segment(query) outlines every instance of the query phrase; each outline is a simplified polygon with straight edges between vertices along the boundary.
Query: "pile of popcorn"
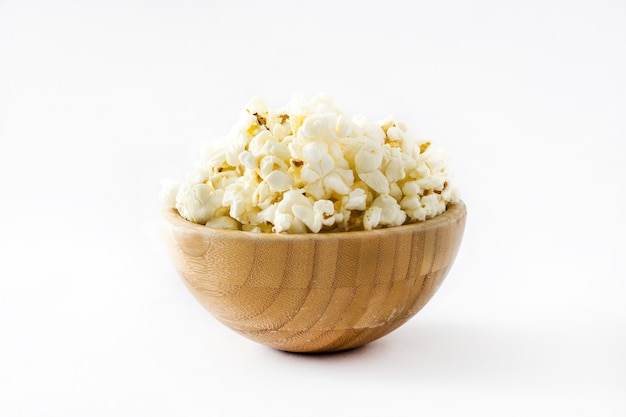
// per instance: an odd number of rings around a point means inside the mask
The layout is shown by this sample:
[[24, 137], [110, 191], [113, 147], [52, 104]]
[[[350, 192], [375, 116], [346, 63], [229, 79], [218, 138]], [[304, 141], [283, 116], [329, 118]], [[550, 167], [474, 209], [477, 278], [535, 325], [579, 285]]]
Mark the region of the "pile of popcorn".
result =
[[205, 147], [201, 160], [182, 182], [165, 180], [160, 198], [189, 221], [215, 228], [233, 229], [256, 232], [296, 233], [368, 230], [426, 220], [444, 212], [448, 203], [458, 201], [457, 192], [449, 186], [446, 154], [430, 148], [430, 142], [409, 138], [404, 124], [389, 117], [374, 124], [362, 116], [347, 117], [327, 96], [318, 96], [311, 100], [296, 96], [284, 108], [272, 110], [259, 98], [252, 99], [226, 137]]

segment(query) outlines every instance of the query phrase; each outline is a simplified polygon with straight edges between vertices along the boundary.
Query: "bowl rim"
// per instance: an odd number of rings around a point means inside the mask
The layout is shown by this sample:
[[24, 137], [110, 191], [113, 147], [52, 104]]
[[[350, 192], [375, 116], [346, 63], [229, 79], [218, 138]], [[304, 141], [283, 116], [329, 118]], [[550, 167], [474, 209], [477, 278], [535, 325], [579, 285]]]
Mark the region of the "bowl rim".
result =
[[448, 204], [445, 212], [433, 218], [403, 225], [370, 230], [361, 230], [336, 232], [291, 234], [287, 233], [264, 233], [227, 229], [213, 228], [187, 220], [180, 215], [176, 208], [167, 207], [162, 210], [162, 220], [173, 226], [206, 235], [229, 238], [252, 238], [256, 240], [283, 240], [287, 239], [304, 240], [325, 240], [363, 238], [381, 235], [402, 234], [428, 230], [463, 220], [466, 216], [467, 211], [465, 203], [461, 200]]

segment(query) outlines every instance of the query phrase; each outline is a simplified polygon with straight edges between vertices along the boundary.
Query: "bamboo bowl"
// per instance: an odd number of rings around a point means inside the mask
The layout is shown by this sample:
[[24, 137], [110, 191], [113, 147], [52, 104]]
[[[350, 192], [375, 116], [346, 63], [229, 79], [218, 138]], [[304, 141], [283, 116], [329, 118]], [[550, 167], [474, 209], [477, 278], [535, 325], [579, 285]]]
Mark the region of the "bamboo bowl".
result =
[[448, 206], [446, 213], [424, 222], [379, 230], [314, 234], [267, 234], [215, 229], [192, 223], [182, 218], [174, 208], [163, 211], [164, 235], [175, 267], [185, 284], [198, 301], [219, 321], [245, 337], [280, 350], [295, 352], [325, 352], [349, 349], [371, 342], [393, 331], [414, 316], [436, 292], [452, 265], [461, 242], [467, 211], [463, 202]]

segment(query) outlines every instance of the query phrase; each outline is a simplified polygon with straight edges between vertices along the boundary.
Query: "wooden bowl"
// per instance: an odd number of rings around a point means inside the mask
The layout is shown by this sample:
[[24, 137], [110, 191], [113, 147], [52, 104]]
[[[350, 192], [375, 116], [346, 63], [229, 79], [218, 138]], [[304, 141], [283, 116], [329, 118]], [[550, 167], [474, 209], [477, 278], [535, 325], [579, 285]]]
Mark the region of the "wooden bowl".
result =
[[219, 321], [247, 338], [284, 351], [301, 352], [325, 352], [349, 349], [368, 343], [393, 331], [412, 317], [426, 304], [439, 287], [452, 265], [461, 242], [465, 224], [466, 210], [464, 203], [460, 202], [449, 206], [445, 213], [424, 222], [377, 230], [313, 234], [273, 234], [214, 229], [186, 221], [173, 208], [163, 212], [164, 233], [175, 268], [193, 295]]

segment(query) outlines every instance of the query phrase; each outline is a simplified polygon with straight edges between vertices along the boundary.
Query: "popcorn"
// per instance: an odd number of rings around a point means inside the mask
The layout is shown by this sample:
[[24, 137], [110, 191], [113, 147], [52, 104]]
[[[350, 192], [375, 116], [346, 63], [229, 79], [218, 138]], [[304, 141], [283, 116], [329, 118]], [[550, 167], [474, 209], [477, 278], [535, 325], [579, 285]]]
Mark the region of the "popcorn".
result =
[[180, 189], [180, 185], [178, 181], [170, 179], [162, 180], [162, 188], [159, 197], [167, 206], [172, 207], [176, 206], [176, 197]]
[[370, 230], [383, 227], [393, 227], [434, 217], [444, 212], [448, 204], [458, 200], [456, 189], [450, 188], [446, 154], [430, 148], [430, 142], [410, 139], [405, 125], [390, 117], [376, 123], [370, 121], [364, 116], [347, 117], [327, 96], [318, 96], [311, 101], [297, 96], [283, 108], [271, 109], [259, 98], [252, 99], [222, 142], [222, 147], [206, 146], [202, 149], [202, 159], [182, 182], [164, 181], [160, 197], [167, 206], [175, 207], [185, 219], [210, 227], [258, 232], [295, 233]]
[[366, 194], [364, 190], [360, 188], [356, 188], [348, 194], [347, 199], [344, 205], [345, 208], [349, 210], [357, 210], [361, 211], [366, 209]]
[[177, 194], [175, 206], [179, 212], [181, 216], [195, 223], [206, 224], [211, 218], [215, 216], [217, 211], [223, 206], [223, 202], [225, 191], [220, 189], [215, 190], [208, 184], [200, 184], [189, 182], [184, 182]]
[[275, 170], [270, 173], [266, 178], [266, 182], [269, 186], [271, 192], [283, 192], [289, 190], [292, 186], [292, 179], [287, 173], [283, 171]]
[[389, 183], [388, 179], [385, 176], [380, 170], [374, 170], [370, 172], [359, 173], [359, 178], [375, 191], [380, 194], [387, 194], [390, 192]]
[[365, 230], [371, 230], [377, 227], [380, 221], [382, 214], [382, 207], [369, 207], [366, 211], [363, 217], [363, 225]]
[[224, 229], [239, 230], [241, 224], [231, 217], [227, 216], [220, 216], [210, 219], [206, 224], [206, 226], [214, 228]]
[[358, 173], [365, 173], [373, 171], [379, 169], [381, 165], [383, 158], [383, 152], [382, 147], [371, 144], [367, 144], [360, 148], [360, 149], [355, 156], [355, 168]]
[[407, 213], [403, 211], [401, 207], [393, 197], [384, 194], [378, 196], [372, 203], [371, 207], [381, 207], [380, 219], [377, 225], [390, 226], [398, 226], [403, 224], [407, 217]]
[[238, 159], [241, 164], [245, 167], [249, 169], [256, 169], [257, 165], [258, 164], [257, 159], [251, 152], [247, 151], [242, 151], [238, 158]]

